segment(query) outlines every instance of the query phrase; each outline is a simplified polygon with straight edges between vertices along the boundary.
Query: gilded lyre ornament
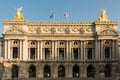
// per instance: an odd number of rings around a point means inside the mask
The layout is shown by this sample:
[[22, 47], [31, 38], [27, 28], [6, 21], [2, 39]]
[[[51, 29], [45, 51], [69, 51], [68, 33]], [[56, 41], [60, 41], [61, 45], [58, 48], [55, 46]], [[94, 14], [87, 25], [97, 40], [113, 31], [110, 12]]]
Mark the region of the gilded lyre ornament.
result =
[[101, 9], [101, 13], [98, 18], [99, 21], [108, 21], [108, 16], [106, 14], [106, 10], [105, 9]]
[[16, 13], [14, 17], [14, 20], [24, 20], [24, 16], [23, 15], [21, 12], [22, 11], [22, 7], [21, 7], [17, 9], [16, 8]]

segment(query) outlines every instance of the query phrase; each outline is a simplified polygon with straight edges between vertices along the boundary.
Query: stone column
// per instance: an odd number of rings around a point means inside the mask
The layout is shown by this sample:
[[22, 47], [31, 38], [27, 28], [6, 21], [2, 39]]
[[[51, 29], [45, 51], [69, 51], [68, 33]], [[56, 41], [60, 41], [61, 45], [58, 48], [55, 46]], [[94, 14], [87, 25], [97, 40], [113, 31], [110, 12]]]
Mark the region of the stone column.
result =
[[57, 41], [55, 41], [54, 44], [54, 59], [57, 60]]
[[86, 60], [86, 51], [85, 44], [85, 40], [83, 43], [83, 60]]
[[37, 60], [41, 59], [40, 58], [40, 53], [39, 49], [40, 49], [39, 41], [37, 41]]
[[23, 40], [23, 58], [24, 60], [28, 60], [28, 41], [27, 40]]
[[101, 43], [101, 48], [100, 53], [101, 51], [100, 55], [101, 53], [101, 60], [105, 59], [104, 58], [104, 54], [105, 56], [104, 52], [103, 43], [102, 39], [101, 41], [100, 45]]
[[119, 57], [119, 49], [118, 44], [116, 39], [115, 42], [115, 52], [116, 50], [115, 55], [115, 59], [119, 59], [120, 55]]
[[52, 41], [52, 54], [51, 59], [54, 60], [55, 58], [54, 54], [55, 56], [55, 49], [54, 51], [55, 47], [54, 49], [55, 45], [54, 47], [55, 43], [55, 41]]
[[68, 48], [69, 50], [68, 45], [68, 39], [66, 42], [66, 54], [64, 59], [67, 59], [68, 61], [68, 54], [69, 56], [68, 51], [69, 53]]
[[97, 43], [97, 47], [96, 56], [97, 56], [96, 59], [97, 57], [99, 61], [100, 59], [100, 53], [101, 55], [100, 50], [100, 40], [98, 40]]
[[83, 51], [84, 45], [83, 47], [83, 42], [82, 40], [80, 44], [81, 48], [80, 46], [81, 50], [81, 60], [83, 60], [83, 53], [84, 49]]
[[43, 54], [42, 51], [43, 53], [42, 48], [42, 43], [44, 42], [40, 41], [40, 51], [41, 61], [43, 58]]
[[8, 59], [11, 59], [10, 54], [10, 40], [8, 40]]
[[71, 41], [69, 41], [69, 54], [68, 52], [69, 56], [69, 60], [71, 60]]
[[95, 51], [94, 56], [95, 54], [94, 59], [97, 60], [99, 59], [99, 55], [98, 52], [99, 54], [98, 49], [98, 42], [99, 41], [95, 40]]
[[4, 51], [5, 56], [4, 54], [5, 61], [7, 58], [8, 49], [7, 44], [7, 40], [5, 40]]
[[23, 49], [22, 40], [20, 40], [20, 60], [22, 60], [22, 55], [23, 51], [21, 50], [23, 50], [22, 47]]

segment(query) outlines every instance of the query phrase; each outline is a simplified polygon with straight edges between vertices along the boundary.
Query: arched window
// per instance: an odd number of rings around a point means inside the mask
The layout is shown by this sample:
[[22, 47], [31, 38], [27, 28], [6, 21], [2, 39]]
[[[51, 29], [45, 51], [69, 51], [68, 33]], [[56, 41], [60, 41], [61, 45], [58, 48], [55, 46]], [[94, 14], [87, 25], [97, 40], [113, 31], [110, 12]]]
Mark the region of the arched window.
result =
[[17, 65], [13, 65], [12, 68], [12, 79], [17, 78], [18, 78], [18, 74], [19, 70]]
[[73, 77], [79, 77], [80, 73], [79, 70], [79, 66], [78, 65], [74, 65], [73, 68]]
[[49, 67], [48, 65], [44, 67], [44, 77], [48, 77], [47, 78], [51, 76], [51, 70], [50, 65]]
[[91, 65], [90, 64], [87, 68], [87, 77], [95, 77], [95, 68]]
[[32, 66], [29, 67], [29, 78], [35, 78], [36, 76], [36, 67], [32, 65]]
[[63, 66], [59, 66], [58, 69], [58, 77], [65, 77], [65, 67]]
[[110, 65], [106, 65], [104, 70], [105, 76], [106, 77], [111, 77], [111, 66]]

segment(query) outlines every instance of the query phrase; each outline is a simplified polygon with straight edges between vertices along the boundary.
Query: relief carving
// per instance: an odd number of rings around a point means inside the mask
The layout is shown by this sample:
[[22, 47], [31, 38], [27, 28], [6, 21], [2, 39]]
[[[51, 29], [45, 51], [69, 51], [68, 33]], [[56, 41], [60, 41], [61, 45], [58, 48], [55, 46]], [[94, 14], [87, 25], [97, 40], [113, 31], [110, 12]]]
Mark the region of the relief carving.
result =
[[70, 33], [70, 29], [68, 28], [66, 28], [65, 31], [66, 34], [69, 34]]
[[64, 30], [64, 28], [60, 27], [58, 29], [59, 32], [63, 32]]
[[32, 25], [30, 28], [29, 26], [29, 31], [33, 32], [34, 31], [34, 27]]
[[39, 34], [41, 33], [41, 28], [38, 27], [36, 30], [36, 33]]
[[103, 30], [100, 34], [106, 35], [111, 34], [116, 35], [114, 34], [118, 34], [114, 31], [110, 30]]
[[53, 26], [53, 28], [51, 28], [51, 32], [53, 35], [56, 31], [56, 30]]
[[80, 34], [84, 34], [85, 32], [86, 31], [82, 28], [80, 28]]
[[14, 29], [8, 31], [4, 34], [23, 34], [24, 32], [20, 30]]
[[43, 27], [43, 31], [48, 32], [50, 31], [50, 28], [48, 27]]
[[71, 31], [75, 32], [79, 31], [78, 28], [75, 27], [71, 29], [73, 30]]
[[86, 28], [87, 33], [88, 32], [91, 32], [93, 30], [90, 28]]

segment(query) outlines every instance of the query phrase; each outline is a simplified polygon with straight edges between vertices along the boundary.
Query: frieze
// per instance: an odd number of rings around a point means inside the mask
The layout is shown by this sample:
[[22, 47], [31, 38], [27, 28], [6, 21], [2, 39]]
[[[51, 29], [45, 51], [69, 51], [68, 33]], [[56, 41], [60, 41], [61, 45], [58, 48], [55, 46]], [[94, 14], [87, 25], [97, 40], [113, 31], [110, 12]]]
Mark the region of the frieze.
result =
[[28, 27], [30, 32], [34, 32], [35, 31], [34, 26], [30, 26]]
[[79, 28], [75, 27], [74, 27], [70, 29], [74, 32], [78, 32], [79, 30]]
[[46, 32], [50, 32], [51, 30], [51, 28], [49, 27], [43, 27], [43, 31]]
[[59, 27], [56, 29], [60, 32], [64, 32], [65, 28]]

